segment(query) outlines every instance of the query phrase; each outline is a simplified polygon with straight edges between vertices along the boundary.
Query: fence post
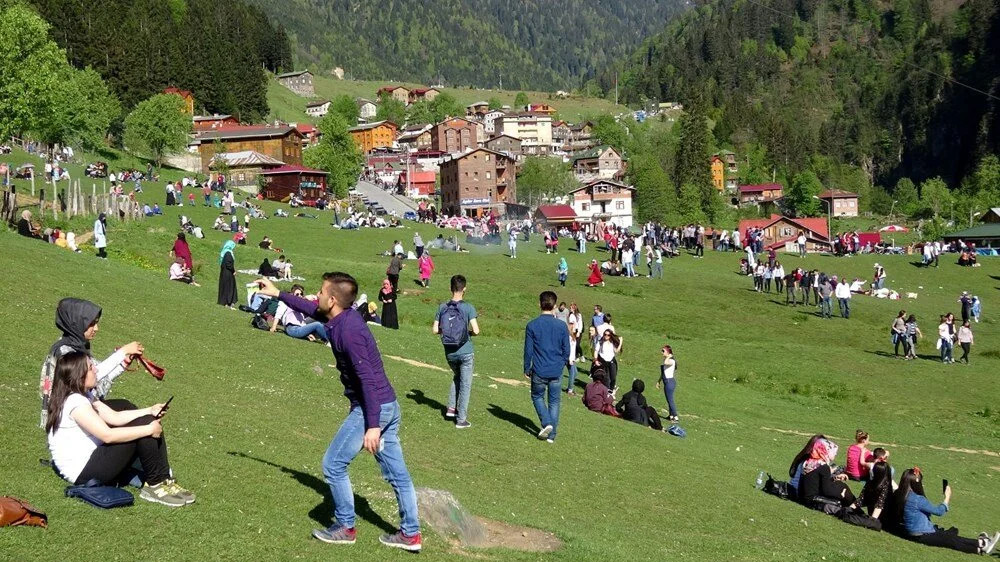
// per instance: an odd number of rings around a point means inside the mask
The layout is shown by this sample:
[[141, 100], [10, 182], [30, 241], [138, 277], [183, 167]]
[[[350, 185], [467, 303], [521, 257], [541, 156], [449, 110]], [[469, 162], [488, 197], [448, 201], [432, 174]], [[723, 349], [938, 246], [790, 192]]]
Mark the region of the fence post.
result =
[[34, 170], [35, 169], [31, 168], [30, 180], [31, 188], [31, 194], [33, 198], [35, 195], [35, 183]]
[[59, 211], [58, 206], [59, 206], [58, 193], [58, 189], [55, 180], [52, 180], [53, 192], [53, 216], [54, 220], [58, 220], [58, 215]]
[[92, 183], [92, 191], [90, 208], [92, 214], [97, 214], [97, 200], [96, 183]]

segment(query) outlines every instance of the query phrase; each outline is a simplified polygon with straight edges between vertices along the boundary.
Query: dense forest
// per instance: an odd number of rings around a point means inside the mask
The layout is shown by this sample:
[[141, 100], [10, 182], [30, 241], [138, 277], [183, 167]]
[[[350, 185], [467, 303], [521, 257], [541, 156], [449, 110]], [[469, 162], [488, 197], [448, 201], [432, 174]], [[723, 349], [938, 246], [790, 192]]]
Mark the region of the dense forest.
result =
[[594, 82], [607, 91], [613, 88], [613, 77], [618, 71], [623, 99], [636, 105], [646, 100], [674, 100], [701, 107], [713, 123], [714, 145], [732, 147], [742, 154], [765, 153], [768, 165], [789, 176], [812, 167], [819, 157], [862, 169], [870, 184], [894, 187], [903, 179], [917, 183], [939, 176], [954, 188], [967, 183], [982, 160], [1000, 149], [1000, 11], [995, 0], [896, 0], [887, 3], [870, 0], [716, 0], [687, 12], [639, 48], [628, 62], [605, 70]]
[[251, 0], [287, 27], [300, 63], [324, 71], [341, 66], [352, 79], [390, 79], [463, 86], [495, 87], [502, 81], [507, 89], [572, 89], [604, 68], [632, 52], [644, 38], [661, 29], [668, 19], [684, 7], [684, 0], [385, 0], [378, 2], [356, 0]]
[[79, 68], [90, 66], [102, 77], [127, 111], [143, 100], [172, 85], [193, 91], [197, 111], [233, 114], [245, 121], [256, 121], [268, 115], [265, 69], [276, 71], [291, 68], [291, 48], [284, 30], [270, 24], [265, 14], [257, 8], [237, 1], [217, 2], [210, 0], [99, 0], [84, 3], [72, 0], [29, 0], [30, 4], [52, 25], [49, 34], [66, 53], [69, 62]]

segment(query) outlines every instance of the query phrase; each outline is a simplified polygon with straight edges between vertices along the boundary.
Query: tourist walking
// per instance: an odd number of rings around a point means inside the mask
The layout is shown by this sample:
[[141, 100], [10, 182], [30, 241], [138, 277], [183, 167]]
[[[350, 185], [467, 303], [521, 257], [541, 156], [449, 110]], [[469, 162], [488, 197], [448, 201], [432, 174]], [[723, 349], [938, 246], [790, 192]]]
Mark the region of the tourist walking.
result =
[[916, 346], [918, 338], [922, 337], [922, 333], [919, 328], [917, 322], [916, 315], [910, 314], [907, 319], [905, 325], [906, 329], [904, 343], [904, 350], [906, 355], [905, 359], [910, 360], [916, 358]]
[[402, 262], [403, 254], [399, 252], [395, 252], [391, 257], [389, 266], [387, 267], [386, 274], [394, 292], [398, 292], [398, 282], [400, 273], [404, 266]]
[[835, 295], [838, 300], [838, 303], [841, 317], [848, 319], [850, 314], [850, 301], [852, 297], [850, 290], [850, 286], [847, 282], [846, 276], [838, 282], [835, 291]]
[[105, 213], [101, 213], [94, 223], [94, 244], [97, 251], [97, 257], [103, 259], [107, 259], [106, 246], [107, 248], [107, 241], [106, 237], [107, 229], [106, 225], [107, 223]]
[[425, 245], [419, 232], [415, 232], [413, 238], [413, 242], [415, 249], [415, 254], [418, 259], [423, 255]]
[[961, 306], [961, 315], [963, 324], [968, 322], [972, 317], [973, 298], [967, 291], [963, 291], [958, 301]]
[[235, 242], [231, 240], [227, 240], [222, 247], [219, 258], [220, 270], [218, 286], [218, 294], [217, 303], [230, 308], [234, 308], [237, 301], [237, 290], [235, 276], [234, 250], [236, 246]]
[[566, 391], [570, 396], [575, 394], [574, 386], [578, 371], [576, 364], [580, 355], [580, 342], [582, 334], [583, 319], [576, 302], [570, 304], [569, 313], [566, 320], [570, 338], [570, 354], [568, 366], [569, 375], [569, 379]]
[[452, 296], [449, 301], [440, 305], [432, 327], [432, 332], [440, 336], [448, 364], [453, 372], [445, 418], [455, 418], [455, 427], [459, 429], [471, 427], [467, 414], [472, 385], [474, 362], [474, 346], [470, 336], [478, 336], [480, 332], [476, 309], [464, 300], [467, 282], [463, 275], [453, 275], [450, 281]]
[[679, 419], [674, 396], [676, 385], [675, 370], [676, 372], [676, 361], [673, 355], [671, 346], [666, 345], [662, 348], [663, 362], [661, 365], [661, 373], [655, 387], [659, 389], [662, 383], [669, 411], [668, 420], [676, 423]]
[[517, 232], [515, 229], [511, 229], [508, 234], [508, 240], [509, 254], [512, 259], [516, 258], [517, 238]]
[[588, 278], [587, 283], [588, 287], [594, 287], [598, 285], [603, 286], [605, 285], [603, 278], [603, 274], [597, 261], [596, 260], [592, 260], [589, 266], [591, 272]]
[[418, 260], [418, 270], [419, 272], [421, 285], [426, 288], [429, 287], [429, 282], [432, 272], [436, 268], [429, 252], [422, 250], [421, 255]]
[[957, 340], [962, 349], [963, 353], [960, 360], [969, 365], [969, 353], [974, 342], [974, 338], [970, 323], [969, 321], [964, 321], [962, 326], [958, 329], [957, 336]]
[[942, 363], [947, 364], [954, 363], [953, 354], [953, 336], [951, 332], [951, 326], [948, 324], [946, 316], [941, 316], [938, 328], [939, 339], [938, 344]]
[[906, 310], [900, 310], [897, 316], [894, 320], [891, 326], [891, 340], [894, 346], [894, 355], [899, 358], [899, 352], [900, 346], [902, 343], [904, 350], [904, 356], [906, 351], [906, 346], [904, 342], [906, 337]]
[[600, 338], [595, 346], [593, 363], [596, 366], [602, 367], [607, 374], [609, 387], [613, 395], [614, 395], [618, 388], [616, 384], [618, 367], [617, 355], [621, 352], [622, 342], [620, 338], [615, 334], [613, 327], [609, 328], [598, 327], [598, 333]]
[[539, 303], [541, 314], [526, 325], [523, 355], [523, 370], [525, 377], [530, 380], [532, 401], [542, 427], [538, 434], [538, 438], [553, 443], [557, 435], [560, 401], [562, 371], [570, 357], [568, 326], [553, 315], [558, 295], [550, 291], [543, 291], [539, 297]]
[[564, 287], [568, 276], [568, 265], [565, 258], [560, 258], [560, 261], [556, 270], [558, 277], [559, 284]]
[[325, 328], [350, 406], [349, 412], [330, 444], [323, 459], [323, 472], [332, 494], [334, 513], [333, 523], [327, 529], [317, 529], [312, 532], [313, 537], [330, 544], [354, 544], [356, 540], [354, 492], [348, 477], [348, 466], [362, 449], [374, 456], [396, 496], [401, 522], [399, 532], [382, 535], [379, 540], [384, 545], [418, 553], [422, 545], [415, 489], [404, 460], [398, 433], [401, 425], [401, 410], [395, 392], [385, 372], [380, 352], [367, 324], [353, 307], [358, 289], [356, 280], [345, 272], [324, 273], [323, 283], [315, 302], [280, 291], [268, 279], [259, 279], [258, 284], [262, 294], [277, 298], [293, 309], [308, 316], [326, 318]]
[[820, 313], [822, 318], [832, 318], [832, 302], [831, 300], [834, 290], [833, 286], [829, 280], [825, 280], [818, 286], [819, 295]]
[[391, 329], [399, 329], [398, 319], [397, 301], [397, 295], [396, 290], [389, 279], [384, 279], [377, 298], [382, 304], [382, 326]]

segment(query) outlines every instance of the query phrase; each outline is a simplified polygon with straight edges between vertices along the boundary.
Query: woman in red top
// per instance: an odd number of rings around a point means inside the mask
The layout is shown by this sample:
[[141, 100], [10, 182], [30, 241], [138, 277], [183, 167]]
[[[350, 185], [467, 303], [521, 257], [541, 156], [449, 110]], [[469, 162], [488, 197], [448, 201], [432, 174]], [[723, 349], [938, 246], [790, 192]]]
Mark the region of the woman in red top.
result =
[[185, 268], [190, 270], [193, 269], [191, 253], [184, 233], [178, 233], [175, 242], [171, 251], [172, 258], [179, 258], [183, 259]]
[[867, 432], [859, 429], [856, 433], [856, 443], [852, 445], [848, 448], [845, 468], [845, 472], [851, 480], [859, 481], [868, 479], [870, 469], [873, 463], [872, 453], [867, 448], [869, 441], [869, 436]]
[[598, 262], [593, 259], [589, 266], [591, 273], [587, 281], [588, 286], [592, 287], [598, 285], [604, 286], [603, 275], [601, 271]]

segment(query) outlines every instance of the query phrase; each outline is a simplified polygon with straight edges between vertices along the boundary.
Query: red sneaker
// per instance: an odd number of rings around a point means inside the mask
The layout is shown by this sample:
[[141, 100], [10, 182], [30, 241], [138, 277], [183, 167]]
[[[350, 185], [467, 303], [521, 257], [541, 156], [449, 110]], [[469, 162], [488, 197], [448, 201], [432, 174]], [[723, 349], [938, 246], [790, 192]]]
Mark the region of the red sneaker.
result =
[[391, 547], [398, 548], [412, 552], [419, 552], [422, 547], [421, 535], [419, 532], [413, 535], [406, 535], [401, 531], [391, 534], [383, 534], [379, 539], [382, 544]]

